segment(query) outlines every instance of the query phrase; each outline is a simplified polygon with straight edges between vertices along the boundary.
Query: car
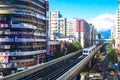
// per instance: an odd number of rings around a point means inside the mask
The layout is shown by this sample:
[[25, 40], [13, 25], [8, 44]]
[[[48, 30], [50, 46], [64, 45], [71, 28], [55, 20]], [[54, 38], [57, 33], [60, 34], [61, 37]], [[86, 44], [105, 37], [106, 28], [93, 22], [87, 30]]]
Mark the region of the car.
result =
[[89, 76], [89, 80], [103, 80], [103, 78], [101, 74], [99, 73], [90, 73]]
[[110, 75], [113, 76], [115, 75], [115, 72], [114, 71], [110, 71]]

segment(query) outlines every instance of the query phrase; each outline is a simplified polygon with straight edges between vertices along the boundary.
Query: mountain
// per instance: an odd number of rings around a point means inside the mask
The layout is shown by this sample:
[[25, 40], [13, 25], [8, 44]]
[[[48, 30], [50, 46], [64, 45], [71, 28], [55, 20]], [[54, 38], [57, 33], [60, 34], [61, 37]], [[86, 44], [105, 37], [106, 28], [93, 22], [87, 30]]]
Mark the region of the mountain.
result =
[[101, 34], [104, 39], [109, 39], [110, 38], [111, 30], [110, 29], [106, 31], [101, 31]]

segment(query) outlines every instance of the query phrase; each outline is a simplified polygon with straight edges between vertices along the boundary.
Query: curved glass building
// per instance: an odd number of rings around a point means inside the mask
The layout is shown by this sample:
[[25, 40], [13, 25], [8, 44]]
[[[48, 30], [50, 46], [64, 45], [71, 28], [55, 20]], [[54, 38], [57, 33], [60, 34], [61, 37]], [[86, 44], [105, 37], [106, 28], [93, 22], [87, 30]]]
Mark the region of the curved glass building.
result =
[[18, 69], [27, 67], [35, 65], [42, 62], [45, 62], [46, 58], [45, 59], [46, 49], [46, 23], [45, 19], [46, 15], [46, 1], [44, 0], [0, 0], [0, 67], [3, 68], [18, 68]]

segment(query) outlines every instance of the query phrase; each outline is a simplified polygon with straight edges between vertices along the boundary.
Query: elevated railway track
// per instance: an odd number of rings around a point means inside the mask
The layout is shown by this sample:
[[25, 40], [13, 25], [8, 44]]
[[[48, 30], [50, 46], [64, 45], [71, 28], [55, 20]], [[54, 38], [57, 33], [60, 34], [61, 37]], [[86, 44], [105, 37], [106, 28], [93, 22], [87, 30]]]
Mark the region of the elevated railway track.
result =
[[92, 56], [93, 58], [96, 52], [97, 54], [97, 51], [103, 46], [99, 46], [94, 52], [93, 50], [93, 53], [85, 57], [86, 58], [81, 57], [82, 53], [82, 51], [78, 51], [67, 55], [51, 61], [41, 64], [31, 67], [33, 68], [27, 69], [25, 70], [11, 75], [5, 76], [7, 77], [2, 78], [2, 80], [39, 80], [37, 79], [46, 80], [70, 80], [85, 66], [92, 58]]
[[[66, 63], [67, 67], [69, 63], [69, 66], [74, 64], [70, 64], [73, 63], [75, 64], [75, 61], [73, 61], [77, 58], [75, 57], [79, 57], [82, 53], [81, 51], [76, 51], [78, 52], [74, 52], [65, 56], [61, 57], [45, 63], [34, 66], [23, 71], [12, 74], [7, 76], [1, 79], [4, 80], [29, 80], [27, 79], [35, 80], [35, 77], [37, 79], [38, 78], [42, 78], [40, 77], [47, 78], [44, 76], [48, 76], [49, 79], [50, 77], [49, 78], [49, 73], [52, 74], [53, 72], [54, 74], [56, 72], [57, 75], [59, 73], [61, 72], [57, 72], [55, 71], [57, 71], [58, 68], [59, 70], [60, 71], [64, 72], [61, 70], [64, 69], [63, 66], [65, 66]], [[42, 76], [38, 76], [38, 74], [40, 75]], [[60, 68], [62, 69], [60, 70], [59, 68]], [[66, 67], [65, 69], [67, 70]], [[54, 70], [55, 68], [56, 70]]]

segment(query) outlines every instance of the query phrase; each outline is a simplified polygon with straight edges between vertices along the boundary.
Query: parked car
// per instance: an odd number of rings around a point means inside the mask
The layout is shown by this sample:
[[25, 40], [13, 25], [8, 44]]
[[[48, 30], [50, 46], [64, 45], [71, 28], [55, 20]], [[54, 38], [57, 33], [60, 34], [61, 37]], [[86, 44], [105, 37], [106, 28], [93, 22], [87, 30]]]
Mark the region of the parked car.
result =
[[113, 76], [115, 75], [115, 72], [114, 71], [110, 71], [110, 75]]

